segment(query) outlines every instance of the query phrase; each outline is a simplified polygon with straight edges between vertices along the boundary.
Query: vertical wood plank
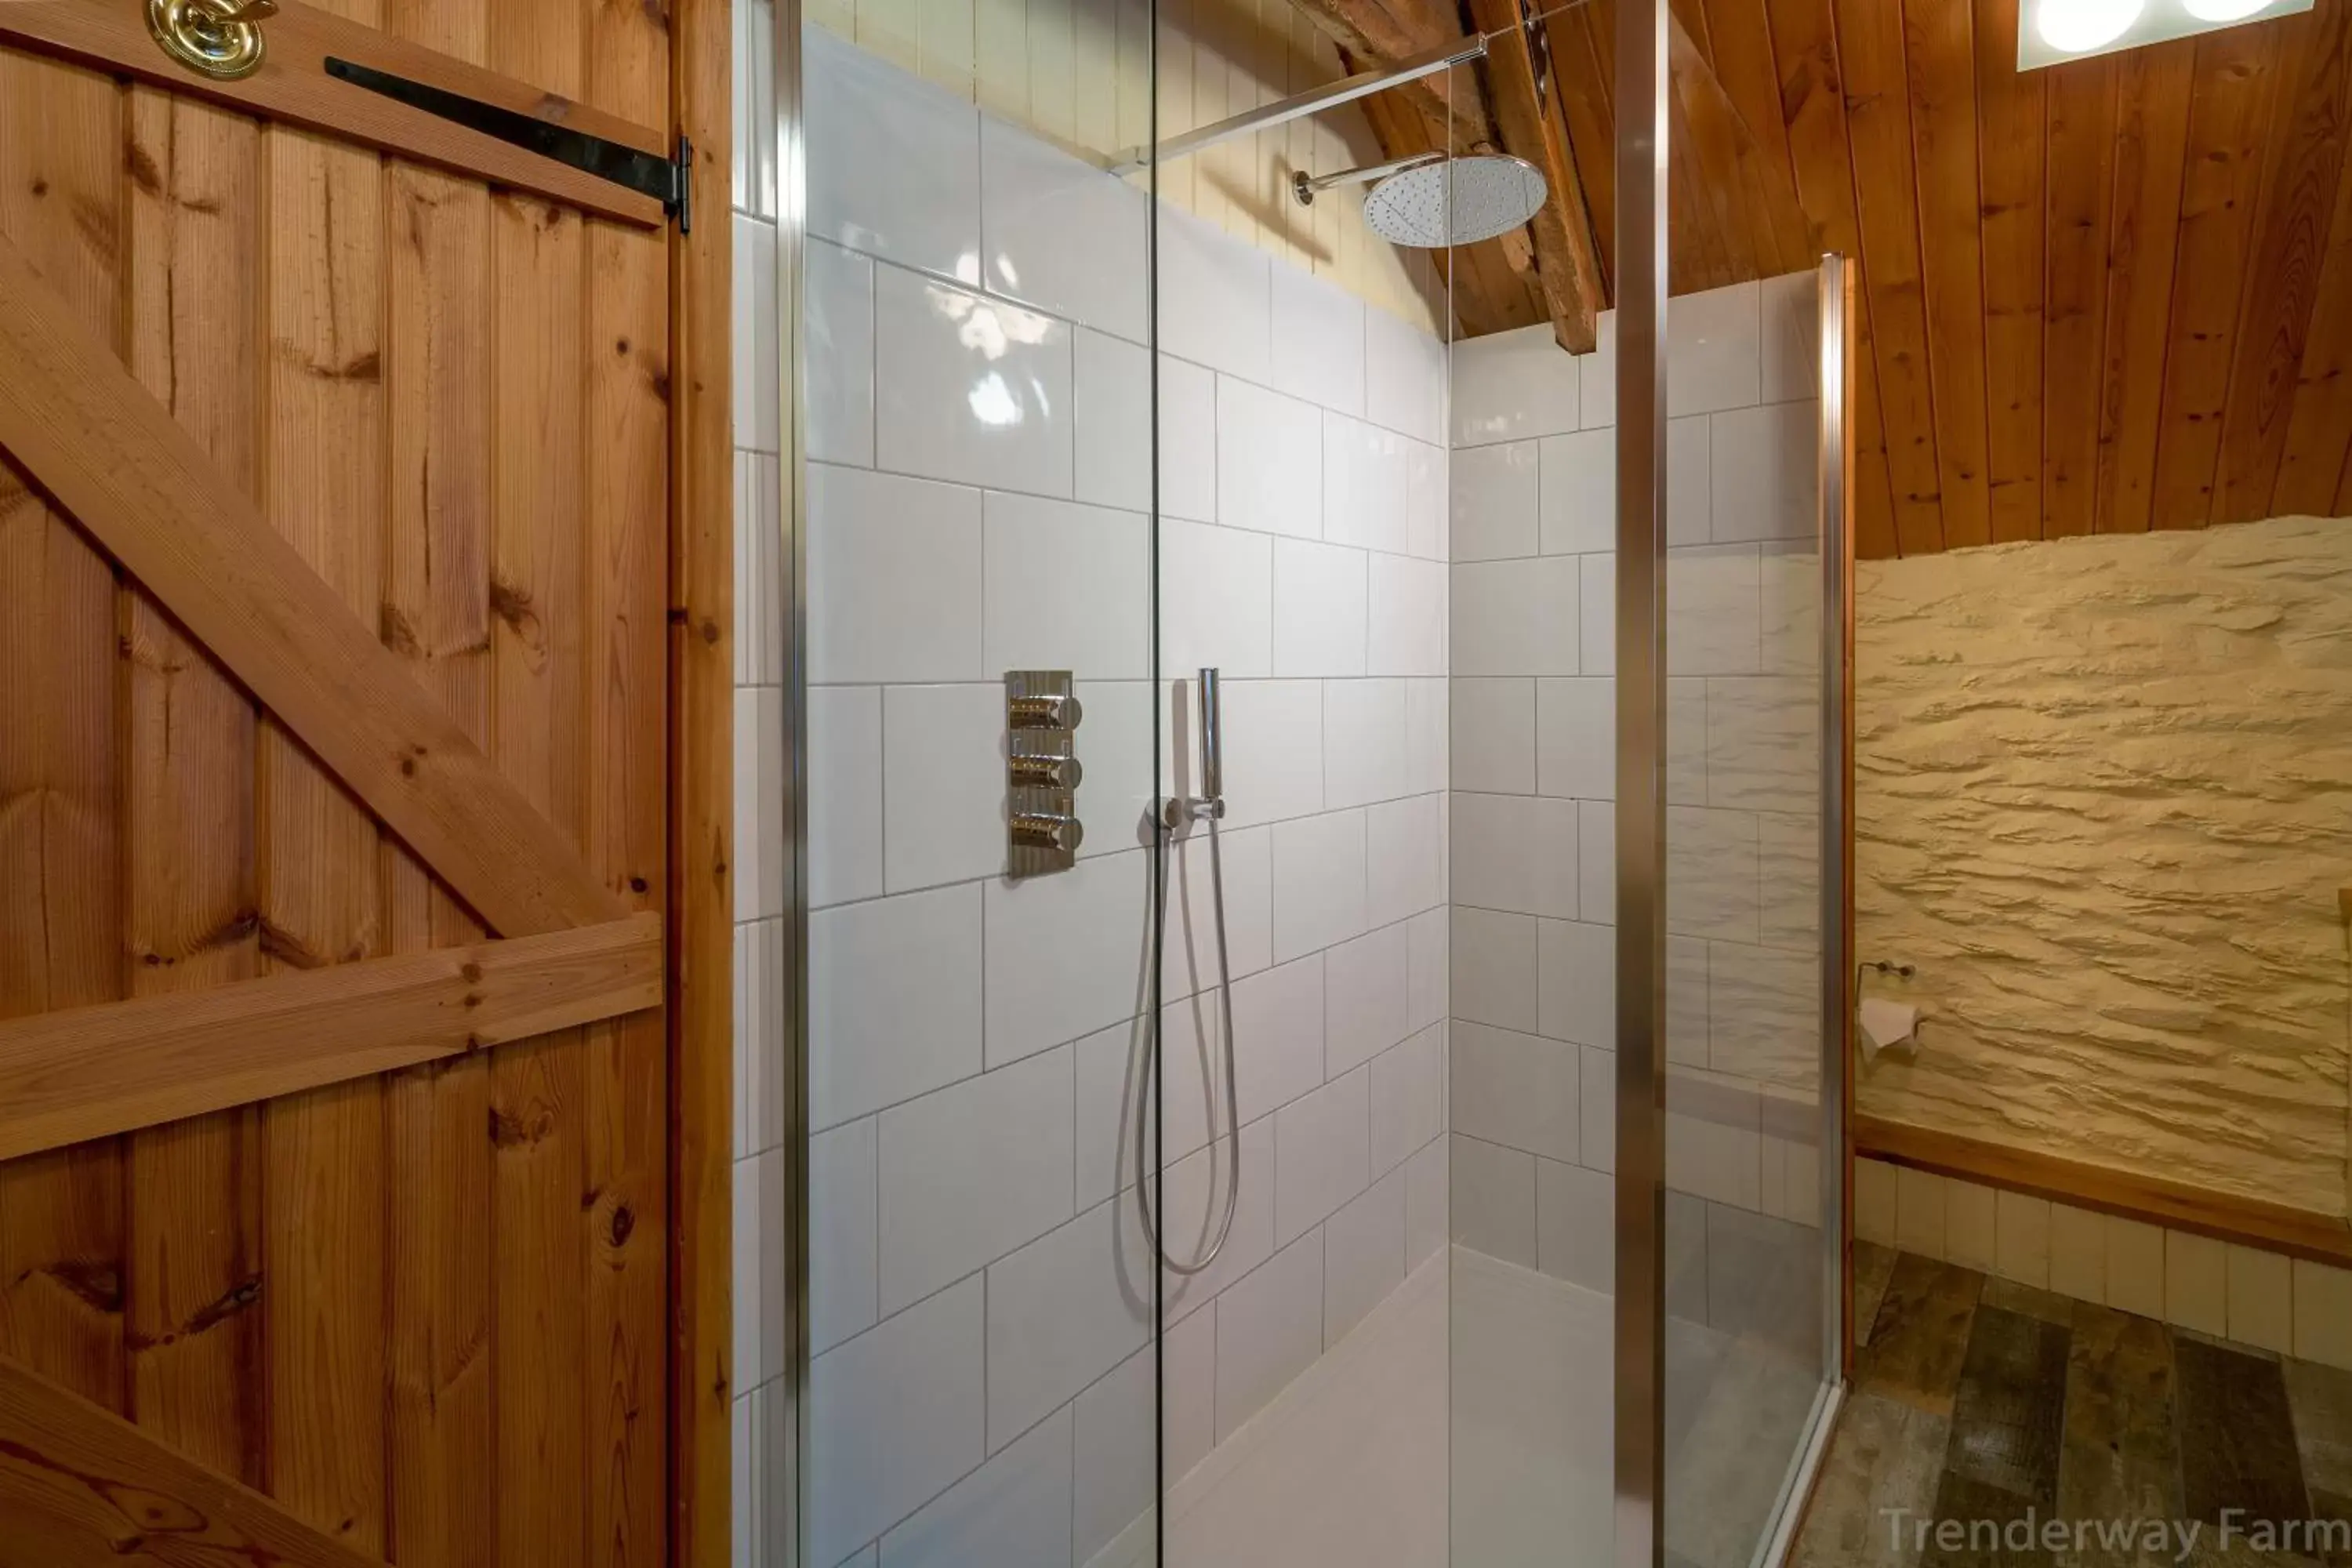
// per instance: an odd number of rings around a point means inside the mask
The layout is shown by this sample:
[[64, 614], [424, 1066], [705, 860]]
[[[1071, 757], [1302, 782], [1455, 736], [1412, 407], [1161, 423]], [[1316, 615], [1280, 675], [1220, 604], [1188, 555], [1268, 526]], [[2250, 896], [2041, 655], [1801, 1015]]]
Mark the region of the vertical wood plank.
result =
[[[1156, 24], [1155, 7], [1147, 0], [1121, 0], [1118, 8], [1118, 127], [1116, 145], [1124, 150], [1154, 142], [1153, 128], [1151, 35]], [[1141, 177], [1131, 182], [1142, 185]]]
[[[541, 812], [579, 840], [585, 801], [585, 695], [583, 481], [586, 228], [579, 214], [502, 192], [490, 203], [493, 288], [491, 363], [491, 757]], [[515, 1565], [584, 1560], [586, 1515], [574, 1488], [586, 1485], [583, 1253], [579, 1216], [584, 1148], [583, 1035], [575, 1028], [503, 1048], [489, 1059], [498, 1563]], [[520, 0], [492, 12], [488, 65], [567, 98], [580, 96], [584, 61], [584, 13], [567, 0]]]
[[2296, 52], [2309, 46], [2303, 28], [2307, 15], [2258, 26], [2226, 28], [2200, 37], [2179, 215], [2179, 228], [2150, 521], [2155, 528], [2201, 527], [2211, 514], [2223, 414], [2268, 129], [2290, 38]]
[[1897, 498], [1878, 373], [1878, 341], [1873, 321], [1868, 284], [1871, 261], [1864, 245], [1852, 161], [1846, 91], [1831, 0], [1780, 0], [1768, 14], [1782, 84], [1783, 118], [1800, 202], [1827, 247], [1848, 257], [1861, 268], [1864, 286], [1855, 289], [1853, 312], [1856, 337], [1855, 411], [1856, 542], [1858, 553], [1873, 559], [1894, 555], [1906, 542], [1914, 549], [1940, 548], [1941, 526], [1935, 499]]
[[1554, 94], [1561, 107], [1569, 146], [1583, 190], [1607, 297], [1612, 298], [1615, 262], [1614, 133], [1608, 63], [1614, 56], [1598, 40], [1612, 14], [1612, 0], [1591, 0], [1588, 4], [1553, 14], [1546, 25], [1554, 71]]
[[[1288, 20], [1289, 90], [1303, 91], [1327, 78], [1312, 47], [1314, 26], [1305, 13], [1294, 10]], [[1313, 272], [1321, 261], [1315, 241], [1315, 209], [1290, 201], [1284, 205], [1286, 252], [1297, 264]], [[1284, 127], [1282, 165], [1285, 170], [1313, 170], [1315, 141], [1314, 117], [1309, 116]]]
[[1066, 142], [1075, 141], [1077, 133], [1074, 60], [1075, 22], [1073, 0], [1027, 0], [1026, 36], [1030, 92], [1028, 127]]
[[1977, 129], [1976, 64], [1969, 6], [1939, 0], [1906, 0], [1904, 24], [1927, 338], [1929, 376], [1946, 547], [1984, 543], [1991, 538], [1988, 481], [1985, 307]]
[[[1229, 100], [1231, 81], [1228, 48], [1220, 22], [1222, 13], [1213, 0], [1199, 0], [1188, 7], [1185, 19], [1193, 43], [1189, 52], [1192, 82], [1192, 127], [1213, 123], [1233, 111]], [[1230, 148], [1213, 148], [1185, 161], [1194, 166], [1190, 212], [1213, 227], [1223, 230], [1230, 204], [1223, 165]]]
[[1883, 559], [1899, 555], [1901, 547], [1890, 477], [1885, 430], [1876, 381], [1874, 342], [1865, 292], [1859, 285], [1853, 291], [1850, 321], [1855, 346], [1853, 358], [1854, 397], [1853, 504], [1856, 553], [1862, 558]]
[[[1792, 178], [1793, 169], [1782, 110], [1780, 83], [1768, 16], [1768, 0], [1707, 0], [1705, 7], [1716, 72], [1769, 179], [1785, 182]], [[1817, 260], [1818, 249], [1803, 228], [1789, 226], [1790, 208], [1780, 202], [1758, 203], [1757, 211], [1774, 226], [1768, 244], [1759, 237], [1759, 251], [1772, 258], [1771, 271], [1783, 272], [1806, 268]]]
[[2253, 233], [2233, 362], [2229, 373], [2213, 516], [2215, 521], [2253, 521], [2268, 516], [2287, 439], [2293, 397], [2315, 309], [2335, 210], [2352, 93], [2352, 3], [2322, 0], [2305, 35], [2288, 49]]
[[[139, 1131], [128, 1139], [126, 1332], [132, 1419], [189, 1458], [251, 1486], [263, 1480], [265, 1435], [258, 1110], [247, 1107]], [[125, 989], [133, 996], [202, 988], [250, 978], [258, 971], [252, 820], [253, 717], [245, 698], [143, 591], [131, 585], [121, 597], [125, 740]], [[257, 478], [260, 212], [257, 128], [251, 121], [142, 87], [128, 93], [123, 160], [129, 219], [124, 288], [129, 368], [232, 482], [252, 489]]]
[[[594, 221], [588, 226], [588, 288], [601, 335], [587, 345], [586, 615], [589, 788], [584, 818], [589, 863], [637, 908], [658, 907], [667, 879], [666, 613], [669, 555], [671, 357], [667, 237]], [[669, 1118], [667, 1023], [660, 1015], [645, 1015], [590, 1027], [584, 1061], [585, 1180], [578, 1221], [584, 1226], [589, 1565], [656, 1561], [664, 1551], [668, 1470], [666, 1428]], [[661, 16], [635, 6], [598, 9], [590, 16], [585, 99], [599, 107], [652, 123], [669, 118], [671, 62]]]
[[2194, 41], [2185, 40], [2127, 52], [2117, 59], [2117, 130], [2107, 256], [2105, 330], [2103, 357], [2095, 531], [2146, 531], [2153, 512], [2158, 437], [2165, 381], [2190, 98], [2196, 58]]
[[2347, 471], [2347, 452], [2352, 449], [2352, 159], [2347, 159], [2341, 173], [2311, 321], [2296, 377], [2289, 424], [2270, 510], [2271, 515], [2325, 515], [2345, 510], [2336, 498]]
[[2046, 123], [2049, 166], [2047, 227], [2048, 300], [2042, 361], [2043, 407], [2037, 413], [2046, 466], [2037, 532], [2045, 537], [2086, 534], [2095, 530], [2099, 453], [2101, 368], [2106, 353], [2107, 314], [2106, 257], [2116, 137], [2117, 87], [2116, 59], [2104, 57], [2063, 65], [2043, 74], [2049, 78]]
[[1079, 146], [1102, 153], [1114, 153], [1127, 144], [1118, 139], [1118, 110], [1120, 13], [1126, 0], [1076, 0], [1073, 7], [1074, 138]]
[[980, 107], [1018, 122], [1024, 120], [1028, 110], [1026, 0], [975, 0], [976, 100]]
[[[121, 994], [122, 900], [119, 826], [121, 746], [117, 721], [115, 574], [68, 521], [50, 512], [13, 466], [0, 460], [0, 581], [13, 612], [0, 621], [0, 687], [12, 694], [8, 723], [0, 726], [0, 1016], [17, 1016], [115, 999]], [[0, 1351], [88, 1398], [118, 1411], [125, 1407], [121, 1300], [123, 1171], [120, 1142], [111, 1142], [0, 1164]], [[108, 79], [0, 48], [0, 228], [109, 342], [120, 342], [121, 98]]]
[[[388, 1547], [385, 1092], [371, 1080], [278, 1100], [264, 1109], [265, 1316], [269, 1362], [269, 1490], [299, 1516], [365, 1551]], [[323, 137], [274, 126], [263, 132], [268, 262], [264, 508], [271, 522], [357, 615], [378, 623], [383, 608], [383, 183], [377, 156]], [[373, 820], [287, 732], [265, 716], [257, 740], [256, 795], [265, 969], [308, 969], [370, 957], [385, 949], [379, 837]], [[372, 26], [383, 19], [374, 0], [347, 0], [339, 12]]]
[[1750, 166], [1752, 149], [1733, 107], [1710, 71], [1676, 48], [1673, 64], [1676, 175], [1687, 173], [1691, 180], [1690, 203], [1713, 237], [1724, 282], [1744, 281], [1780, 272], [1774, 252], [1778, 238], [1760, 179]]
[[1836, 47], [1843, 68], [1864, 282], [1868, 294], [1876, 376], [1884, 410], [1898, 535], [1905, 553], [1938, 549], [1961, 538], [1945, 526], [1927, 354], [1929, 342], [1923, 290], [1907, 89], [1895, 8], [1862, 0], [1836, 0]]
[[[2058, 307], [2044, 300], [2045, 98], [2053, 71], [2020, 72], [2016, 67], [2020, 0], [1988, 0], [1979, 9], [1975, 38], [1979, 132], [1989, 522], [1994, 542], [2040, 538], [2042, 529], [2045, 310]], [[2086, 440], [2081, 475], [2086, 497], [2090, 445]], [[2084, 235], [2095, 247], [2103, 237], [2103, 227]]]
[[[392, 161], [385, 171], [387, 487], [385, 591], [387, 638], [471, 738], [487, 746], [490, 735], [491, 295], [488, 194], [478, 184]], [[493, 1561], [498, 1514], [514, 1500], [501, 1494], [496, 1458], [496, 1350], [492, 1335], [494, 1255], [488, 1063], [463, 1059], [397, 1077], [389, 1084], [393, 1527], [396, 1553], [469, 1565]], [[448, 945], [478, 935], [479, 923], [409, 856], [396, 852], [388, 858], [387, 931], [394, 952]], [[478, 63], [487, 54], [488, 8], [474, 0], [391, 0], [385, 23], [392, 33]]]
[[[1192, 91], [1192, 45], [1181, 23], [1189, 9], [1190, 0], [1160, 0], [1155, 10], [1157, 35], [1157, 121], [1145, 140], [1154, 144], [1198, 122]], [[1164, 206], [1192, 211], [1192, 182], [1197, 161], [1187, 159], [1160, 165], [1156, 174], [1157, 189]], [[1141, 111], [1148, 120], [1151, 109], [1147, 104]], [[1140, 175], [1138, 183], [1149, 184]]]
[[856, 41], [858, 47], [906, 70], [914, 71], [919, 68], [919, 18], [914, 0], [858, 0], [856, 11]]
[[[970, 101], [974, 97], [974, 0], [919, 0], [917, 18], [919, 69], [927, 79]], [[760, 127], [755, 133], [770, 134], [768, 127]]]
[[[671, 512], [668, 519], [667, 713], [670, 763], [668, 1005], [674, 1091], [668, 1125], [670, 1213], [669, 1472], [676, 1479], [668, 1561], [677, 1565], [718, 1563], [727, 1553], [732, 1521], [734, 1216], [732, 1213], [734, 974], [734, 565], [730, 447], [731, 249], [723, 233], [700, 228], [673, 237], [669, 251], [673, 363]], [[719, 148], [730, 110], [724, 68], [729, 0], [683, 0], [673, 32], [672, 89], [677, 120], [698, 147]], [[779, 1384], [770, 1392], [770, 1423], [754, 1451], [787, 1478], [798, 1478], [793, 1386]], [[785, 1542], [799, 1503], [788, 1486], [764, 1500], [770, 1542]], [[1149, 8], [1121, 5], [1122, 40], [1147, 41], [1127, 24], [1149, 22]], [[786, 1104], [784, 1127], [799, 1125], [797, 1105]]]

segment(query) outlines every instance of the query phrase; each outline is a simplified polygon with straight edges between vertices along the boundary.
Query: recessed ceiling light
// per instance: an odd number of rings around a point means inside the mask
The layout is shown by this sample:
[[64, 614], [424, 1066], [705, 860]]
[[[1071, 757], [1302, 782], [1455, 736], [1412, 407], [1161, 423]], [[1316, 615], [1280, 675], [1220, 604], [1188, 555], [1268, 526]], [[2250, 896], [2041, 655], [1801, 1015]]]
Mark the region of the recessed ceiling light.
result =
[[2145, 0], [2040, 0], [2036, 27], [2044, 42], [2061, 53], [2074, 54], [2096, 49], [2119, 38], [2139, 17], [2145, 7]]
[[2018, 29], [2018, 66], [2021, 71], [2059, 65], [2095, 55], [2116, 52], [2200, 35], [2235, 25], [2261, 25], [2314, 9], [2315, 0], [2021, 0], [2028, 25]]

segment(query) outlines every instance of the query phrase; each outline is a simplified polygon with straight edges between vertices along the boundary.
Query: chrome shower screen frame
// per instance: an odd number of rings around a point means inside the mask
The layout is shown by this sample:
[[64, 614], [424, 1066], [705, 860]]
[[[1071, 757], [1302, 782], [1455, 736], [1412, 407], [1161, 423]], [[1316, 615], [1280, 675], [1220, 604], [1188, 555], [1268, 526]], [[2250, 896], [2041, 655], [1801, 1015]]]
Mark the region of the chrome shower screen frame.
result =
[[[1616, 1568], [1664, 1568], [1665, 1562], [1666, 936], [1667, 476], [1670, 105], [1669, 0], [1624, 0], [1617, 17], [1614, 73], [1617, 331], [1615, 381], [1616, 1090], [1613, 1512]], [[1847, 521], [1851, 264], [1827, 254], [1817, 268], [1820, 396], [1817, 534], [1821, 560], [1820, 1116], [1823, 1385], [1780, 1498], [1773, 1531], [1758, 1548], [1759, 1568], [1783, 1562], [1827, 1447], [1843, 1396], [1846, 1358], [1850, 984], [1849, 764], [1852, 571]]]
[[1669, 116], [1668, 0], [1626, 0], [1618, 12], [1615, 68], [1617, 234], [1615, 699], [1616, 1049], [1613, 1558], [1619, 1568], [1664, 1568], [1664, 1436], [1665, 1028], [1666, 409]]

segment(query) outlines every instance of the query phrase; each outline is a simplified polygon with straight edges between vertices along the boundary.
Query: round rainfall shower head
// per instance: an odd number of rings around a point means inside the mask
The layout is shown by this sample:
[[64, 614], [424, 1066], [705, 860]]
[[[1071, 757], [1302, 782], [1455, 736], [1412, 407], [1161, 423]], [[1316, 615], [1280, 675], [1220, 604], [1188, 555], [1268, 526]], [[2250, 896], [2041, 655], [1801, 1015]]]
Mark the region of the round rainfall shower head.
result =
[[1366, 223], [1381, 237], [1400, 246], [1436, 248], [1488, 239], [1527, 223], [1541, 207], [1549, 195], [1545, 175], [1526, 160], [1502, 154], [1478, 154], [1422, 163], [1381, 180], [1365, 200]]

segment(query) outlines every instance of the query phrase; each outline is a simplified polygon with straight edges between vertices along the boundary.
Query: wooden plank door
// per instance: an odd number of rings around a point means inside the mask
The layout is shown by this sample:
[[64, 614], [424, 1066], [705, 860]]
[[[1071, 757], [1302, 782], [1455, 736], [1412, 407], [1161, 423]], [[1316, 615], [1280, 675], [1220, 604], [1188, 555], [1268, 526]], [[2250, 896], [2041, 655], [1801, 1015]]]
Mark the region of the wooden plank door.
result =
[[[718, 1561], [725, 1551], [725, 1019], [727, 575], [725, 468], [726, 10], [722, 0], [281, 0], [257, 74], [217, 82], [176, 63], [149, 33], [148, 0], [0, 0], [0, 1568], [127, 1562], [567, 1565]], [[348, 60], [662, 159], [691, 130], [702, 232], [686, 234], [660, 200], [336, 76]]]

